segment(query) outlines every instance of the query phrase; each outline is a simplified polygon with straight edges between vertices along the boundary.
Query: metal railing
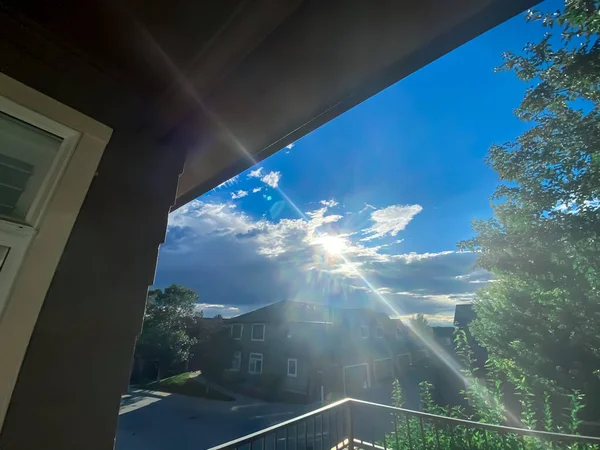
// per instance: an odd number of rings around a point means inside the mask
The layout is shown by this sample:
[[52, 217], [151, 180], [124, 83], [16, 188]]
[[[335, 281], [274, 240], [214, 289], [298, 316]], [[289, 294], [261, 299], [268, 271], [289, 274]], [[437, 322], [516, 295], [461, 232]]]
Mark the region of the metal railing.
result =
[[600, 438], [540, 431], [495, 425], [453, 418], [347, 398], [306, 414], [212, 448], [209, 450], [281, 450], [362, 450], [465, 449], [477, 450], [482, 449], [600, 449]]

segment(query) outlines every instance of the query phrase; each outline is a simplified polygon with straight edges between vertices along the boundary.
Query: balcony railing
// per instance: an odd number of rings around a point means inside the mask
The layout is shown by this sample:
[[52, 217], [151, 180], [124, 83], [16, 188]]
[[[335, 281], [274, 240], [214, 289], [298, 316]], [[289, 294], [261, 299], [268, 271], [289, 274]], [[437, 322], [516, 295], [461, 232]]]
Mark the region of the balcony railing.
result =
[[209, 450], [280, 450], [347, 450], [462, 449], [600, 449], [600, 438], [586, 436], [562, 434], [488, 424], [446, 417], [348, 398], [290, 420], [215, 447]]

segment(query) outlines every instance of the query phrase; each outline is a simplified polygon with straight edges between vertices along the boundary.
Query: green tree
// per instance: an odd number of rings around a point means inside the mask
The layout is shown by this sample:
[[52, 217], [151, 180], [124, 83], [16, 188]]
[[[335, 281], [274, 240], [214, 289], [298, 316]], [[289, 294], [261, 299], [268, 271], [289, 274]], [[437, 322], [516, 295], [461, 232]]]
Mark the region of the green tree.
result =
[[162, 290], [158, 289], [149, 291], [142, 332], [138, 339], [135, 352], [136, 356], [147, 361], [156, 361], [158, 365], [157, 379], [160, 379], [163, 373], [174, 365], [188, 359], [191, 346], [195, 343], [195, 339], [188, 335], [188, 326], [191, 319], [199, 314], [193, 311], [198, 299], [198, 293], [183, 286], [172, 285]]
[[412, 329], [420, 335], [420, 337], [427, 338], [433, 338], [433, 332], [426, 318], [423, 313], [418, 313], [413, 316], [410, 320], [410, 324]]
[[492, 196], [493, 219], [473, 221], [476, 238], [460, 243], [459, 248], [478, 252], [478, 265], [495, 273], [495, 281], [478, 292], [474, 304], [477, 318], [470, 326], [471, 332], [503, 369], [549, 388], [580, 389], [591, 397], [599, 392], [598, 377], [593, 373], [600, 368], [600, 208], [600, 41], [600, 2], [596, 0], [568, 0], [560, 11], [549, 13], [531, 11], [526, 18], [548, 30], [538, 43], [527, 44], [522, 54], [506, 53], [500, 70], [513, 71], [519, 79], [530, 84], [516, 114], [531, 127], [512, 142], [492, 146], [486, 159], [503, 183]]

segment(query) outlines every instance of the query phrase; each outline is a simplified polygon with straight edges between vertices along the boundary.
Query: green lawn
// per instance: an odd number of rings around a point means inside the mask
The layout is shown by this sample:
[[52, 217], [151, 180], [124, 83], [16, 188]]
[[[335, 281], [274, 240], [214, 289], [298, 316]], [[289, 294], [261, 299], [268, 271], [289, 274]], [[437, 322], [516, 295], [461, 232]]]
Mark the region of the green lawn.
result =
[[229, 401], [235, 400], [231, 397], [214, 390], [210, 389], [207, 390], [205, 384], [195, 379], [189, 377], [190, 372], [186, 372], [141, 386], [141, 388], [150, 390], [173, 393], [216, 400]]

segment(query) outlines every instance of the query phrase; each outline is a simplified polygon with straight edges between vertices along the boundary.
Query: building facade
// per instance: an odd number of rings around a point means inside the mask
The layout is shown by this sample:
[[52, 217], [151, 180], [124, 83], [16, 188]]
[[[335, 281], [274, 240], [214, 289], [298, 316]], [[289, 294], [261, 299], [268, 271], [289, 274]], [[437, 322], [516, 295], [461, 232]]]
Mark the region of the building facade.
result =
[[234, 345], [231, 367], [226, 373], [226, 379], [241, 386], [284, 399], [291, 398], [306, 401], [328, 400], [344, 396], [360, 396], [363, 390], [399, 376], [408, 370], [416, 354], [416, 349], [422, 353], [422, 349], [416, 344], [400, 320], [392, 320], [385, 314], [366, 309], [345, 309], [300, 302], [284, 301], [227, 320]]

